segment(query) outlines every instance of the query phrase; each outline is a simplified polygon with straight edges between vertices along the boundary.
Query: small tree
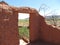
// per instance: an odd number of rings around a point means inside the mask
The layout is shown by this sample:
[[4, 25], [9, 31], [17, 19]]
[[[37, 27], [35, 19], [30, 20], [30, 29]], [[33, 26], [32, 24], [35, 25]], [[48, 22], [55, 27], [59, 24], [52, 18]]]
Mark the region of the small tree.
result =
[[57, 26], [57, 16], [52, 15], [52, 19], [54, 27], [55, 26]]
[[45, 18], [46, 14], [46, 13], [49, 8], [46, 4], [42, 4], [39, 9], [39, 13], [41, 11], [43, 11], [44, 15]]

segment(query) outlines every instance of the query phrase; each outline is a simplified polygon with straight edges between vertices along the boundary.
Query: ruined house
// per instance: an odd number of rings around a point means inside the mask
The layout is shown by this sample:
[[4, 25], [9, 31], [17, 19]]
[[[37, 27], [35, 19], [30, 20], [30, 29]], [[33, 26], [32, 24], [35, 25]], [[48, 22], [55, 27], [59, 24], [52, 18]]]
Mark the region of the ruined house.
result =
[[[19, 40], [18, 27], [18, 13], [29, 13], [30, 14], [30, 18], [29, 23], [30, 23], [29, 27], [30, 31], [29, 29], [30, 35], [30, 41], [29, 39], [30, 43], [34, 43], [35, 43], [40, 41], [41, 43], [41, 41], [44, 42], [50, 43], [51, 45], [56, 44], [56, 45], [60, 45], [60, 29], [52, 27], [51, 25], [47, 25], [43, 16], [40, 15], [37, 10], [32, 8], [26, 7], [15, 7], [11, 6], [4, 2], [0, 2], [0, 45], [19, 45]], [[39, 44], [39, 43], [38, 42], [38, 44]], [[32, 45], [33, 44], [31, 44], [31, 45]]]

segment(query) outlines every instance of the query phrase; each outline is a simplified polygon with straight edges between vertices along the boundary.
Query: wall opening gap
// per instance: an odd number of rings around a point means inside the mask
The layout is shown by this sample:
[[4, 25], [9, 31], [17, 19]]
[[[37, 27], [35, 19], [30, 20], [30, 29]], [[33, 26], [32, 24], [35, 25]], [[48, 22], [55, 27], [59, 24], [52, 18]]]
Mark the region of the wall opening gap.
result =
[[20, 40], [20, 45], [22, 45], [22, 40], [27, 43], [29, 42], [29, 20], [30, 14], [26, 13], [18, 13], [18, 28]]

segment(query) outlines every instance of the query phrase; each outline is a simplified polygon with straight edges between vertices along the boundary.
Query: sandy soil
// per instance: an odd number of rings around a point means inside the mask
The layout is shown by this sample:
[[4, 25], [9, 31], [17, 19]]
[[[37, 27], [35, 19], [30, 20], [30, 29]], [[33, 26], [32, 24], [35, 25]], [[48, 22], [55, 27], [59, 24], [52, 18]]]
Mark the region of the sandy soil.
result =
[[21, 39], [20, 40], [20, 45], [26, 45], [28, 44]]

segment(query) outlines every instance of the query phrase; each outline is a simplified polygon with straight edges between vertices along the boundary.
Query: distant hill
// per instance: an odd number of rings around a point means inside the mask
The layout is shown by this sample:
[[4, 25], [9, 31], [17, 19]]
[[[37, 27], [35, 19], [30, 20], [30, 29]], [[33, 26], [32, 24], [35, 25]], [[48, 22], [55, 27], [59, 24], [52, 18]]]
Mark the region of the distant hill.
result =
[[53, 15], [51, 16], [45, 16], [46, 19], [50, 19], [55, 18], [60, 19], [60, 15]]
[[18, 26], [29, 26], [29, 18], [25, 18], [27, 19], [19, 19], [18, 22]]

